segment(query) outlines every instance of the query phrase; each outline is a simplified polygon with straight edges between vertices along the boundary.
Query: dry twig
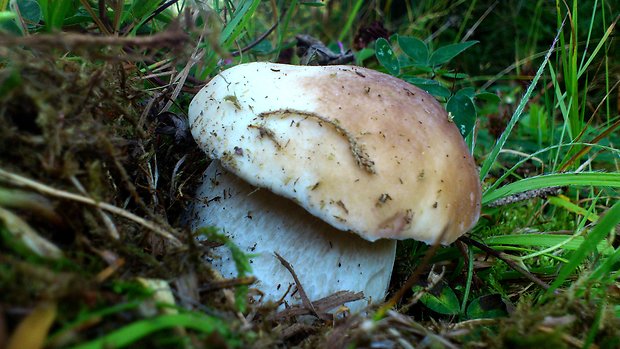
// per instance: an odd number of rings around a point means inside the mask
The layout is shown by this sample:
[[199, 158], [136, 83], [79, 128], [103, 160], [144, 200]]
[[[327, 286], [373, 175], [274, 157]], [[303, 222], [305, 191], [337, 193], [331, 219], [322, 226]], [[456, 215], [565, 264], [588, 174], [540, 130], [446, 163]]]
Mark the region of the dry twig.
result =
[[321, 317], [311, 312], [311, 310], [304, 305], [295, 305], [284, 310], [274, 315], [274, 318], [279, 319], [283, 319], [303, 315], [314, 315], [324, 320], [332, 320], [332, 315], [326, 312], [346, 303], [363, 299], [363, 293], [361, 292], [354, 293], [350, 291], [338, 291], [338, 292], [318, 300], [311, 303], [315, 312], [321, 315]]
[[431, 259], [435, 254], [438, 248], [440, 247], [447, 230], [444, 230], [440, 235], [435, 242], [426, 252], [424, 257], [421, 262], [404, 284], [384, 305], [379, 308], [375, 316], [376, 318], [380, 318], [384, 317], [388, 310], [394, 307], [407, 291], [411, 289], [417, 282], [421, 274], [425, 270]]
[[491, 255], [505, 262], [509, 267], [525, 276], [528, 279], [541, 287], [546, 290], [551, 287], [546, 283], [528, 271], [524, 269], [512, 260], [506, 257], [506, 254], [495, 250], [484, 244], [464, 236], [463, 236], [458, 239], [468, 245], [474, 246]]
[[314, 314], [317, 318], [321, 318], [314, 307], [312, 303], [309, 299], [299, 280], [290, 263], [288, 262], [276, 252], [273, 252], [283, 266], [289, 271], [293, 278], [296, 284], [304, 306], [306, 308], [310, 311], [313, 316]]
[[205, 285], [199, 289], [199, 292], [208, 292], [223, 289], [246, 285], [250, 285], [256, 282], [256, 278], [252, 276], [244, 277], [228, 279], [217, 281], [211, 282]]
[[50, 34], [43, 34], [27, 36], [0, 35], [0, 46], [5, 47], [22, 46], [40, 48], [62, 48], [70, 50], [78, 48], [86, 48], [110, 46], [115, 47], [135, 46], [145, 48], [159, 48], [170, 47], [174, 48], [181, 47], [187, 41], [188, 37], [186, 33], [182, 31], [178, 25], [172, 25], [170, 29], [159, 33], [147, 36], [123, 37], [109, 35], [99, 36], [84, 34], [72, 33]]
[[0, 179], [22, 187], [26, 187], [47, 195], [63, 199], [71, 200], [96, 207], [112, 213], [130, 220], [152, 231], [156, 234], [170, 242], [172, 246], [178, 247], [182, 246], [181, 241], [176, 238], [172, 233], [155, 224], [140, 217], [126, 210], [104, 202], [98, 202], [90, 198], [50, 187], [46, 185], [10, 172], [0, 169]]

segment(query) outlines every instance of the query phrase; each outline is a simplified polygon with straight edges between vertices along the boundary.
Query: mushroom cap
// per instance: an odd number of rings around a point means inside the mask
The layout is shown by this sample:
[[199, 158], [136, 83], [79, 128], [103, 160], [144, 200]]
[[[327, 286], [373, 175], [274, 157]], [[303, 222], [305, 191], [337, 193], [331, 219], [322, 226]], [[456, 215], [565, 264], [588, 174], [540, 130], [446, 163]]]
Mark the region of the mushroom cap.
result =
[[382, 238], [405, 239], [411, 238], [429, 243], [451, 243], [477, 223], [480, 210], [481, 190], [476, 166], [462, 137], [442, 106], [430, 95], [410, 84], [394, 77], [357, 66], [295, 66], [260, 62], [238, 65], [217, 75], [193, 98], [189, 110], [190, 127], [196, 142], [212, 159], [219, 159], [224, 167], [254, 186], [266, 188], [279, 195], [292, 199], [306, 210], [338, 229], [353, 232], [370, 241]]

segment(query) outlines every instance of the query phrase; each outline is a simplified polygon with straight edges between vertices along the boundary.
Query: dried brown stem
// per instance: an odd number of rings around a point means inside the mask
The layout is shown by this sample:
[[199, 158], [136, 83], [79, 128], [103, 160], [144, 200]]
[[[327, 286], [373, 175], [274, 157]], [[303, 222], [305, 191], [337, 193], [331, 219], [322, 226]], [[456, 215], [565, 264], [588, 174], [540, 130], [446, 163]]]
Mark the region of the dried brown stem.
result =
[[551, 187], [535, 189], [511, 195], [494, 201], [486, 205], [489, 207], [496, 207], [503, 206], [514, 203], [531, 199], [540, 197], [545, 198], [548, 196], [558, 195], [562, 189], [562, 187], [555, 186]]
[[172, 246], [178, 247], [182, 246], [181, 241], [176, 238], [173, 234], [156, 224], [119, 207], [103, 202], [99, 202], [90, 198], [50, 187], [46, 185], [10, 172], [0, 169], [0, 179], [14, 184], [18, 186], [25, 187], [35, 190], [43, 194], [59, 198], [78, 202], [96, 207], [112, 213], [130, 220], [152, 231], [161, 237], [169, 241]]
[[[350, 291], [339, 291], [337, 292], [313, 302], [312, 304], [317, 313], [321, 314], [321, 319], [331, 320], [331, 314], [326, 312], [331, 309], [349, 302], [357, 301], [363, 299], [363, 292], [359, 292], [355, 293]], [[274, 318], [279, 319], [283, 319], [303, 315], [314, 315], [310, 310], [303, 305], [295, 305], [274, 315]]]
[[231, 288], [239, 286], [245, 286], [250, 285], [256, 282], [256, 278], [252, 276], [247, 277], [242, 277], [223, 280], [219, 281], [211, 282], [200, 288], [199, 292], [209, 292], [222, 289]]
[[112, 46], [116, 47], [133, 46], [148, 48], [177, 47], [181, 47], [187, 40], [188, 36], [177, 26], [172, 25], [171, 29], [153, 35], [132, 37], [104, 36], [98, 36], [85, 34], [73, 33], [43, 34], [28, 36], [22, 36], [0, 35], [0, 46], [8, 47], [15, 46], [37, 47], [41, 48], [50, 47], [60, 47], [67, 50], [84, 47], [93, 47]]
[[375, 316], [377, 318], [383, 318], [387, 312], [397, 304], [407, 291], [411, 289], [418, 281], [422, 273], [426, 268], [430, 262], [431, 258], [436, 254], [436, 252], [441, 245], [440, 241], [443, 241], [444, 236], [448, 230], [444, 230], [435, 242], [426, 252], [421, 262], [404, 284], [397, 292], [394, 296], [389, 299], [384, 305], [379, 308]]
[[314, 315], [318, 318], [321, 318], [314, 307], [312, 303], [309, 299], [294, 270], [290, 263], [288, 262], [276, 252], [273, 252], [283, 266], [289, 271], [293, 278], [296, 284], [304, 306], [307, 309]]
[[484, 244], [464, 236], [463, 236], [458, 239], [468, 245], [476, 247], [493, 256], [505, 262], [509, 267], [525, 276], [529, 280], [533, 282], [541, 287], [546, 290], [551, 287], [546, 283], [528, 271], [524, 269], [517, 264], [512, 260], [506, 257], [506, 254], [496, 250]]

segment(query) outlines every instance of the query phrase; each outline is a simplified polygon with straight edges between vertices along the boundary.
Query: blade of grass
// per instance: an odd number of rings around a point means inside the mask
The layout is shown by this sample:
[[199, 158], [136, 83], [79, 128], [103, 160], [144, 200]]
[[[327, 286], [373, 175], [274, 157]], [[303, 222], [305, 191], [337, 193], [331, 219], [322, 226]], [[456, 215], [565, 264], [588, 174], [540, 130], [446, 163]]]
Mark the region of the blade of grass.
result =
[[583, 216], [588, 220], [592, 222], [597, 221], [599, 217], [594, 213], [590, 212], [587, 210], [571, 202], [570, 199], [563, 196], [556, 196], [554, 197], [549, 197], [548, 202], [553, 205], [564, 209], [570, 212]]
[[601, 323], [603, 320], [604, 314], [607, 307], [607, 301], [604, 297], [601, 303], [597, 304], [597, 308], [594, 319], [587, 334], [586, 338], [583, 344], [582, 348], [590, 348], [597, 347], [593, 345], [595, 341], [596, 336], [602, 328]]
[[603, 146], [598, 144], [584, 143], [571, 143], [569, 144], [560, 144], [541, 149], [525, 157], [520, 160], [508, 170], [507, 170], [485, 190], [485, 194], [490, 193], [498, 187], [503, 183], [503, 181], [516, 171], [520, 166], [538, 156], [547, 152], [550, 152], [554, 150], [558, 150], [558, 154], [561, 148], [571, 146], [575, 144], [581, 145], [593, 148], [606, 150], [616, 154], [616, 155], [620, 156], [620, 150], [611, 147]]
[[552, 282], [551, 286], [545, 295], [547, 297], [552, 296], [554, 292], [573, 272], [579, 268], [590, 253], [595, 252], [599, 243], [607, 237], [616, 224], [620, 223], [620, 200], [612, 206], [598, 222], [598, 223], [588, 235], [584, 242], [577, 251], [574, 252], [569, 262], [562, 267], [556, 279]]
[[612, 32], [620, 16], [618, 16], [614, 21], [607, 29], [605, 33], [588, 59], [585, 64], [582, 64], [577, 74], [577, 78], [581, 77], [583, 73], [584, 73], [591, 63], [601, 48], [607, 41], [607, 39]]
[[[517, 235], [504, 235], [489, 237], [485, 238], [484, 242], [489, 246], [511, 245], [518, 246], [533, 246], [543, 248], [553, 248], [562, 247], [563, 250], [574, 251], [581, 247], [585, 240], [584, 236], [545, 234], [521, 234]], [[604, 241], [599, 243], [597, 247], [598, 251], [605, 254], [609, 254], [613, 253], [613, 248], [606, 242]]]
[[[584, 232], [584, 228], [587, 221], [587, 219], [583, 218], [579, 222], [575, 230], [574, 228], [575, 233], [569, 237], [564, 241], [554, 246], [531, 253], [525, 256], [521, 256], [520, 258], [522, 261], [527, 259], [536, 257], [542, 255], [549, 255], [569, 242], [578, 237]], [[610, 253], [614, 249], [605, 241], [601, 241], [601, 246], [598, 247], [599, 251], [602, 251], [602, 253]], [[599, 197], [597, 196], [591, 203], [590, 208], [586, 212], [586, 216], [594, 215], [594, 211], [596, 206], [596, 203]], [[583, 241], [578, 245], [579, 247]], [[562, 263], [566, 263], [566, 261]]]
[[[207, 316], [199, 316], [195, 314], [187, 313], [188, 314], [165, 315], [138, 321], [132, 323], [95, 340], [73, 347], [72, 349], [118, 348], [127, 346], [157, 331], [168, 328], [181, 327], [195, 330], [206, 333], [218, 332], [226, 337], [229, 337], [229, 330], [225, 326], [224, 320]], [[229, 342], [228, 344], [234, 344]]]
[[100, 310], [96, 310], [85, 314], [81, 314], [76, 320], [70, 322], [55, 332], [49, 337], [48, 341], [52, 342], [58, 338], [65, 334], [69, 331], [76, 329], [85, 324], [104, 317], [110, 315], [117, 314], [121, 312], [127, 311], [138, 308], [143, 302], [142, 300], [138, 301], [134, 301], [126, 303], [122, 303], [110, 306]]
[[600, 281], [604, 279], [610, 281], [615, 279], [608, 276], [617, 271], [614, 265], [620, 261], [620, 248], [617, 248], [613, 253], [606, 258], [604, 262], [597, 267], [590, 275], [588, 278], [591, 282], [595, 282]]
[[581, 56], [580, 69], [584, 66], [584, 63], [588, 49], [589, 48], [592, 31], [594, 24], [595, 19], [598, 6], [598, 0], [595, 0], [592, 9], [590, 17], [590, 22], [588, 30], [588, 32], [582, 57]]
[[467, 280], [465, 285], [465, 289], [463, 294], [463, 298], [461, 306], [461, 313], [463, 316], [466, 312], [468, 301], [469, 296], [471, 288], [473, 276], [474, 262], [474, 254], [472, 248], [467, 248], [467, 255], [468, 259], [467, 266]]
[[484, 180], [505, 144], [509, 135], [516, 124], [519, 120], [528, 101], [549, 60], [550, 57], [553, 52], [565, 22], [566, 17], [560, 26], [560, 27], [549, 49], [546, 54], [542, 63], [539, 67], [534, 78], [528, 87], [517, 108], [511, 118], [506, 128], [483, 163], [480, 173], [480, 177], [481, 181]]
[[528, 178], [506, 185], [491, 192], [487, 192], [483, 194], [482, 203], [483, 205], [501, 198], [511, 195], [524, 192], [529, 190], [559, 186], [594, 186], [620, 188], [620, 173], [583, 172], [581, 173], [565, 173], [542, 175]]
[[277, 47], [273, 57], [278, 58], [282, 49], [282, 45], [284, 41], [284, 38], [287, 33], [290, 21], [298, 5], [298, 0], [292, 0], [289, 5], [288, 9], [282, 10], [286, 12], [284, 19], [281, 25], [279, 25], [277, 29], [278, 31], [278, 36]]
[[234, 14], [233, 17], [223, 30], [220, 36], [219, 42], [221, 46], [228, 47], [232, 41], [236, 40], [240, 33], [245, 27], [252, 18], [255, 11], [261, 0], [252, 0], [250, 1], [244, 1], [243, 3]]
[[[584, 147], [576, 153], [568, 160], [561, 166], [559, 171], [565, 171], [569, 166], [577, 161], [586, 154], [592, 149], [591, 145]], [[591, 143], [597, 143], [601, 140], [605, 138], [612, 133], [615, 129], [620, 127], [620, 120], [617, 120], [616, 122], [608, 127], [602, 132], [593, 139]]]
[[575, 136], [579, 134], [582, 129], [582, 121], [579, 114], [579, 88], [577, 74], [577, 66], [578, 46], [577, 48], [578, 12], [577, 1], [573, 0], [572, 11], [568, 8], [568, 4], [565, 3], [570, 22], [570, 33], [568, 46], [558, 52], [563, 58], [563, 80], [565, 89], [566, 97], [568, 101], [568, 114], [564, 115], [565, 120], [568, 120], [568, 126], [571, 132], [571, 140], [575, 140]]
[[[559, 85], [559, 79], [558, 79], [553, 66], [549, 65], [549, 70], [553, 85], [555, 94], [555, 96], [557, 99], [556, 107], [559, 107], [564, 120], [564, 124], [565, 126], [570, 124], [569, 114], [569, 110], [571, 106], [572, 100], [570, 101], [568, 106], [566, 105], [565, 100], [566, 94], [563, 94], [561, 89]], [[565, 127], [568, 131], [570, 140], [574, 140], [573, 133], [572, 129], [569, 127]]]
[[357, 0], [347, 19], [347, 21], [340, 34], [338, 38], [338, 41], [342, 41], [349, 31], [352, 25], [352, 24], [356, 17], [361, 7], [364, 2], [363, 0]]

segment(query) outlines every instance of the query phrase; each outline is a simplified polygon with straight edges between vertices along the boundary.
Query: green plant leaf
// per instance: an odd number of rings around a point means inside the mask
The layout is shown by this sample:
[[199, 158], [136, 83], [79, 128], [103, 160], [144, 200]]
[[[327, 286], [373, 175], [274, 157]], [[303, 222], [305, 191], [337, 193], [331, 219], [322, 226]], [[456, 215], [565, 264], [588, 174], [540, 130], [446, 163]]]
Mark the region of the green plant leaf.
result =
[[33, 28], [39, 23], [42, 18], [42, 11], [40, 6], [38, 2], [34, 0], [18, 0], [17, 2], [19, 9], [21, 15], [24, 20], [29, 28]]
[[439, 48], [430, 55], [429, 64], [434, 66], [441, 65], [449, 61], [461, 53], [468, 48], [472, 46], [479, 41], [468, 41], [466, 42], [448, 45]]
[[402, 79], [416, 86], [430, 94], [437, 97], [448, 98], [451, 94], [450, 90], [449, 90], [438, 82], [439, 81], [409, 76], [406, 76]]
[[338, 41], [344, 41], [345, 37], [348, 33], [357, 17], [357, 15], [361, 9], [361, 8], [365, 0], [356, 0], [346, 15], [347, 19], [338, 37]]
[[375, 52], [373, 48], [365, 48], [363, 49], [355, 52], [354, 55], [356, 60], [356, 64], [358, 65], [362, 65], [363, 61], [374, 56]]
[[272, 53], [274, 49], [270, 41], [266, 40], [265, 40], [263, 41], [262, 41], [253, 48], [251, 50], [252, 53], [258, 55], [266, 55]]
[[161, 1], [157, 0], [134, 0], [130, 2], [130, 6], [128, 10], [123, 12], [121, 22], [124, 22], [128, 20], [131, 20], [135, 22], [139, 22], [156, 10], [159, 5], [160, 5]]
[[7, 21], [11, 21], [15, 19], [17, 17], [15, 13], [11, 11], [0, 11], [0, 24], [1, 24]]
[[442, 73], [441, 76], [444, 77], [454, 79], [465, 79], [469, 77], [469, 75], [464, 73], [458, 73], [449, 72], [445, 73]]
[[493, 294], [489, 295], [485, 295], [473, 300], [468, 306], [466, 312], [468, 319], [495, 318], [504, 317], [508, 315], [506, 310], [506, 306], [499, 294]]
[[477, 99], [485, 101], [490, 103], [499, 104], [501, 101], [500, 97], [496, 94], [488, 92], [480, 92], [475, 95], [475, 99]]
[[[441, 314], [450, 315], [458, 314], [460, 311], [460, 305], [457, 297], [453, 290], [449, 286], [444, 283], [439, 283], [434, 289], [424, 294], [420, 299], [420, 300], [425, 306], [434, 311]], [[413, 288], [414, 292], [422, 288]]]
[[10, 247], [16, 252], [25, 256], [32, 255], [49, 259], [57, 260], [63, 258], [63, 252], [54, 244], [43, 237], [25, 221], [22, 218], [10, 211], [0, 207], [0, 236], [0, 241]]
[[409, 56], [415, 63], [427, 65], [429, 57], [429, 52], [427, 47], [425, 43], [421, 40], [414, 37], [402, 36], [398, 36], [398, 43], [403, 52]]
[[400, 71], [400, 65], [398, 60], [391, 46], [388, 41], [383, 38], [379, 38], [375, 44], [375, 53], [378, 60], [381, 65], [392, 75], [398, 75]]
[[459, 95], [463, 95], [468, 97], [473, 100], [473, 99], [475, 96], [475, 89], [472, 87], [465, 87], [467, 88], [463, 88], [457, 91], [455, 94]]
[[[246, 254], [228, 237], [219, 233], [217, 227], [202, 227], [198, 229], [195, 234], [205, 236], [210, 241], [218, 242], [223, 244], [230, 250], [232, 258], [235, 264], [239, 277], [243, 277], [252, 272], [250, 260], [251, 255]], [[244, 312], [246, 308], [248, 287], [244, 285], [245, 286], [240, 286], [235, 289], [235, 303], [239, 311]]]
[[79, 7], [72, 1], [39, 0], [39, 4], [41, 5], [41, 8], [45, 25], [45, 29], [48, 31], [53, 31], [60, 30], [64, 23], [65, 18], [72, 16]]
[[457, 93], [448, 100], [446, 107], [451, 116], [453, 121], [457, 126], [462, 136], [465, 137], [470, 133], [473, 128], [476, 118], [476, 111], [472, 99], [465, 93]]

